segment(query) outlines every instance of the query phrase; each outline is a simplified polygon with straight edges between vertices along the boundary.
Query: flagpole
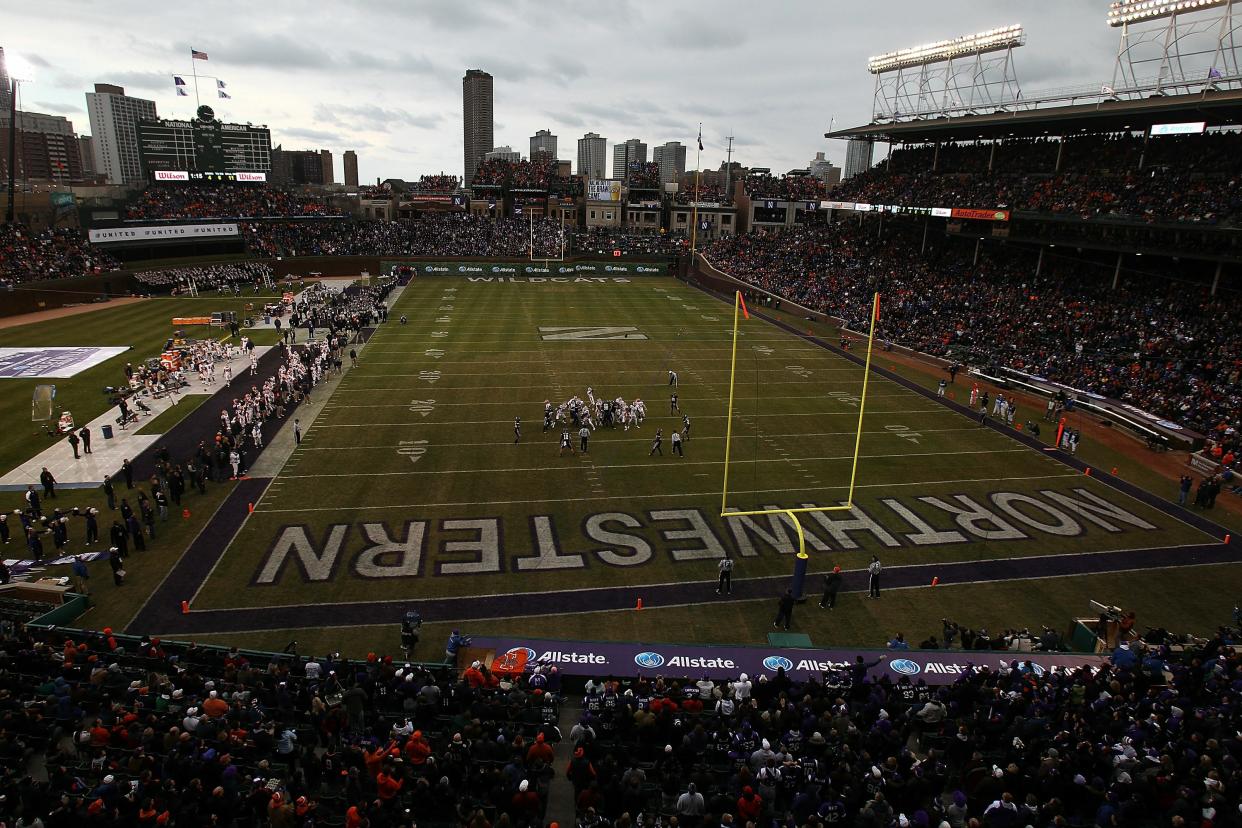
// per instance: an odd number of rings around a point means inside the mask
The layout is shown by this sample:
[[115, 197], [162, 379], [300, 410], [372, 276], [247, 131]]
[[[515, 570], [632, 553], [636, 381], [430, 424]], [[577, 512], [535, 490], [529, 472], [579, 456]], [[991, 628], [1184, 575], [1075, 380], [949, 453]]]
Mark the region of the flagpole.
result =
[[194, 82], [196, 102], [196, 109], [201, 105], [197, 80], [197, 75], [193, 48], [191, 48], [191, 58], [192, 74]]
[[696, 251], [697, 215], [699, 197], [701, 157], [701, 122], [699, 128], [699, 134], [696, 146], [695, 195], [692, 211], [691, 245], [692, 259], [692, 265], [695, 259]]

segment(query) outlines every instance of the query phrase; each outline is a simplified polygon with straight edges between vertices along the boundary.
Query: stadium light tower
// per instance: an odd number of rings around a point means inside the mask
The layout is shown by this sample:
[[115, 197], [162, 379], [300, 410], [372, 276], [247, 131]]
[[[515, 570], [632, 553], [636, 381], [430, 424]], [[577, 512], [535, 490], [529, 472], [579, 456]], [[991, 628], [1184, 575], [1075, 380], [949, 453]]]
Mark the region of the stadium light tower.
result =
[[1103, 91], [1111, 96], [1120, 97], [1165, 94], [1167, 90], [1197, 92], [1207, 88], [1237, 88], [1242, 85], [1242, 78], [1236, 44], [1239, 24], [1232, 15], [1237, 0], [1116, 0], [1110, 4], [1107, 19], [1109, 26], [1122, 30], [1112, 84]]
[[876, 76], [873, 110], [873, 121], [908, 119], [945, 115], [981, 108], [996, 109], [1016, 102], [1022, 97], [1013, 61], [1013, 50], [1025, 44], [1025, 33], [1020, 23], [874, 56], [868, 60], [868, 71]]
[[18, 129], [16, 106], [19, 82], [33, 82], [34, 74], [33, 65], [16, 54], [6, 53], [5, 62], [10, 78], [10, 100], [7, 198], [5, 223], [10, 225], [15, 223], [15, 183], [16, 161], [16, 137]]

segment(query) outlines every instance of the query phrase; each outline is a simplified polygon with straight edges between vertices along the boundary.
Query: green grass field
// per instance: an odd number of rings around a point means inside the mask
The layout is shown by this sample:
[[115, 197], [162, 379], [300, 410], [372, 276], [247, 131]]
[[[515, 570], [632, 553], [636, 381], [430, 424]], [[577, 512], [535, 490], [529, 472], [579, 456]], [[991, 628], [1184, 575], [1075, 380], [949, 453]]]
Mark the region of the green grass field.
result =
[[[634, 590], [642, 585], [715, 580], [717, 560], [727, 551], [738, 558], [736, 578], [788, 573], [797, 538], [785, 517], [720, 518], [732, 320], [730, 308], [671, 279], [568, 284], [419, 280], [406, 289], [393, 315], [408, 314], [409, 326], [384, 325], [195, 598], [195, 608], [212, 609], [519, 593], [546, 594], [588, 586]], [[890, 382], [873, 379], [867, 396], [854, 511], [802, 516], [815, 573], [837, 564], [856, 570], [878, 553], [891, 565], [1204, 543], [1208, 536]], [[863, 371], [854, 364], [754, 319], [741, 338], [729, 505], [741, 509], [838, 504], [847, 492]], [[640, 430], [597, 430], [589, 454], [559, 455], [557, 433], [541, 434], [543, 401], [586, 395], [587, 385], [605, 395], [647, 399], [650, 417]], [[672, 456], [667, 436], [682, 420], [669, 412], [667, 368], [680, 373], [680, 407], [694, 423], [684, 458]], [[565, 339], [571, 333], [544, 329], [607, 329], [612, 338]], [[655, 427], [665, 430], [664, 456], [648, 456]], [[523, 420], [522, 441], [513, 443], [513, 417]]]
[[[248, 302], [262, 302], [265, 297], [220, 298], [205, 294], [199, 298], [157, 298], [61, 319], [0, 329], [0, 347], [61, 346], [130, 346], [128, 352], [67, 379], [0, 379], [0, 421], [6, 425], [4, 436], [0, 441], [0, 468], [7, 470], [43, 451], [54, 441], [45, 434], [41, 423], [31, 423], [31, 396], [36, 385], [50, 383], [57, 387], [56, 411], [70, 410], [78, 424], [86, 423], [103, 413], [108, 406], [108, 396], [103, 393], [104, 386], [114, 386], [123, 381], [125, 364], [159, 356], [167, 339], [173, 335], [172, 317], [208, 315], [215, 311], [234, 311], [242, 315]], [[227, 331], [203, 327], [186, 329], [186, 335], [196, 338], [227, 336]], [[275, 331], [252, 331], [252, 335], [259, 344], [276, 343]]]
[[[651, 605], [644, 611], [591, 612], [573, 597], [582, 590], [605, 589], [630, 600], [656, 585], [713, 582], [721, 554], [737, 558], [736, 581], [770, 576], [773, 597], [790, 571], [797, 536], [784, 516], [721, 519], [732, 308], [672, 279], [649, 278], [568, 283], [490, 282], [430, 278], [412, 282], [391, 314], [411, 322], [382, 326], [194, 597], [194, 610], [291, 606], [316, 608], [297, 629], [211, 635], [209, 639], [278, 648], [296, 637], [307, 647], [358, 652], [396, 647], [395, 629], [324, 616], [323, 606], [460, 597], [527, 596], [519, 613], [498, 617], [462, 611], [463, 626], [476, 633], [703, 642], [760, 642], [769, 628], [773, 598], [724, 602], [711, 608]], [[872, 376], [863, 421], [854, 511], [802, 516], [814, 576], [835, 565], [858, 570], [876, 553], [889, 567], [1175, 546], [1210, 542], [1208, 535], [895, 384]], [[756, 319], [743, 323], [735, 395], [729, 505], [739, 509], [832, 505], [846, 498], [863, 373], [857, 365]], [[947, 613], [976, 626], [1063, 625], [1092, 598], [1136, 608], [1144, 621], [1203, 632], [1224, 621], [1242, 582], [1227, 566], [1161, 570], [1157, 577], [1128, 573], [900, 590], [875, 603], [850, 594], [834, 614], [801, 608], [794, 623], [818, 645], [876, 645], [898, 629], [921, 639]], [[0, 333], [0, 344], [132, 344], [143, 355], [161, 346], [173, 315], [231, 309], [229, 301], [160, 299]], [[231, 489], [226, 483], [188, 501], [193, 516], [164, 526], [157, 552], [136, 560], [126, 586], [114, 589], [103, 564], [95, 564], [94, 605], [81, 624], [125, 626]], [[557, 433], [541, 433], [543, 401], [586, 395], [587, 385], [605, 396], [646, 399], [649, 418], [639, 430], [597, 430], [587, 455], [558, 453]], [[27, 436], [29, 381], [6, 381], [0, 461], [12, 466], [44, 447]], [[58, 401], [82, 419], [106, 402], [97, 390], [120, 372], [124, 357], [59, 384]], [[682, 420], [669, 412], [667, 369], [678, 370], [680, 406], [693, 420], [685, 458], [672, 456], [668, 435]], [[433, 658], [452, 618], [429, 623], [421, 656]], [[655, 427], [664, 429], [663, 456], [648, 456]], [[73, 505], [103, 505], [97, 492], [76, 492]], [[522, 417], [522, 439], [512, 441], [515, 416]], [[1156, 491], [1162, 479], [1136, 468]], [[1201, 598], [1207, 580], [1220, 600]], [[905, 371], [920, 382], [934, 384], [932, 376]]]

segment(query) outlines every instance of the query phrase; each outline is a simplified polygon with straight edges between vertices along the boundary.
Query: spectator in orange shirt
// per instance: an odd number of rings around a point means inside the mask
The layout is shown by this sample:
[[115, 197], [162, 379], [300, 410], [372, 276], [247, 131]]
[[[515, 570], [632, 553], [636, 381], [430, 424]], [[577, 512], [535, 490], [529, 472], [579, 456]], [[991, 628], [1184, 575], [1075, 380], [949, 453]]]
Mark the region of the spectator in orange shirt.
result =
[[218, 718], [223, 716], [229, 711], [229, 704], [220, 698], [217, 691], [211, 690], [208, 697], [203, 703], [202, 708], [203, 712], [208, 716], [212, 718]]
[[346, 811], [345, 828], [363, 828], [370, 823], [366, 815], [367, 806], [365, 802], [353, 805]]
[[540, 760], [549, 766], [553, 760], [553, 749], [551, 745], [546, 742], [543, 733], [538, 733], [526, 756], [527, 763], [532, 763], [536, 760]]
[[412, 764], [416, 766], [421, 766], [425, 764], [432, 751], [431, 747], [424, 737], [421, 730], [416, 730], [411, 735], [404, 748], [407, 757]]
[[396, 773], [391, 774], [381, 770], [376, 779], [377, 784], [378, 796], [381, 802], [387, 803], [399, 794], [402, 788], [404, 780]]
[[396, 747], [396, 742], [390, 741], [387, 746], [381, 747], [376, 747], [372, 752], [364, 749], [363, 753], [365, 766], [368, 773], [372, 778], [376, 778], [381, 770], [382, 761], [389, 751]]
[[481, 662], [475, 661], [467, 668], [464, 674], [464, 678], [468, 685], [473, 689], [477, 689], [486, 685], [486, 678], [481, 670]]

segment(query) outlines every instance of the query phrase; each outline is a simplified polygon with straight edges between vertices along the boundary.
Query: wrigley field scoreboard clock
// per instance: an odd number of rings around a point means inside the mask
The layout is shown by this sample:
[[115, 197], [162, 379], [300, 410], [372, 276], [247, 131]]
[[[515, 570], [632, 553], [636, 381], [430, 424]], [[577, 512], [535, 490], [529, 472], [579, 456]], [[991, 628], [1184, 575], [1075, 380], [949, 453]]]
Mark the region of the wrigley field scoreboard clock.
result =
[[[210, 105], [198, 106], [194, 120], [163, 119], [138, 121], [137, 127], [139, 150], [144, 171], [151, 181], [265, 181], [271, 170], [271, 155], [270, 130], [262, 125], [228, 123], [219, 121]], [[260, 177], [243, 178], [223, 175], [249, 173]]]

